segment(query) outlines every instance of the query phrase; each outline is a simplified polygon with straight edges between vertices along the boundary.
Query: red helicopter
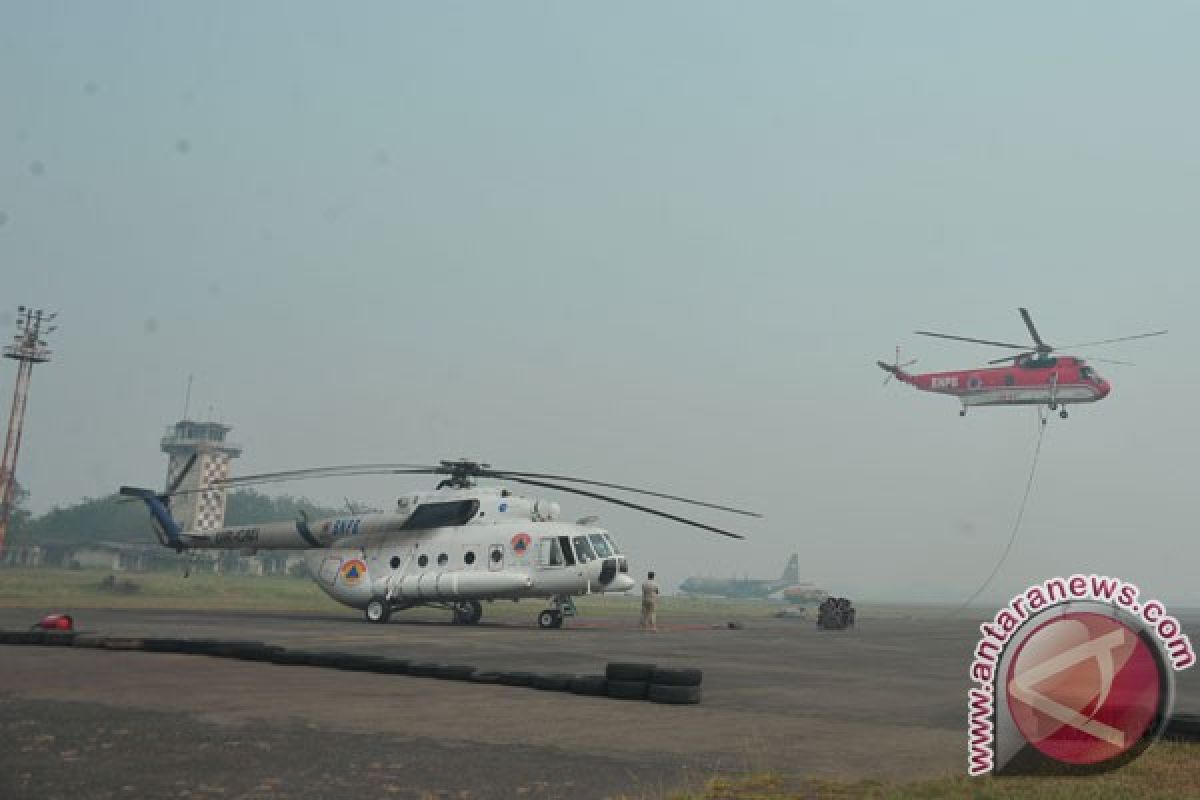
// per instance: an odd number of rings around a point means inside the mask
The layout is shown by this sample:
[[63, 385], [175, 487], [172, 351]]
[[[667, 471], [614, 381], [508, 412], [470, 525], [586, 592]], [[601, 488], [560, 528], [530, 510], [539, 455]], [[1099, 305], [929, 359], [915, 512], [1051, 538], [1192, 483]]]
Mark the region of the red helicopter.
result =
[[[916, 361], [899, 364], [899, 348], [895, 363], [876, 362], [888, 374], [885, 384], [893, 377], [919, 390], [955, 396], [963, 403], [959, 415], [965, 416], [970, 406], [1046, 405], [1051, 411], [1058, 410], [1061, 418], [1068, 418], [1067, 404], [1099, 401], [1110, 393], [1111, 385], [1080, 357], [1055, 354], [1062, 349], [1047, 345], [1040, 336], [1026, 308], [1019, 308], [1020, 313], [1033, 341], [1033, 346], [965, 337], [927, 331], [915, 331], [921, 335], [1020, 350], [1018, 354], [992, 360], [988, 364], [1008, 364], [1005, 366], [911, 375], [903, 369]], [[1167, 334], [1166, 330], [1072, 345], [1069, 348], [1094, 346]], [[1101, 359], [1093, 360], [1130, 366], [1129, 362]]]

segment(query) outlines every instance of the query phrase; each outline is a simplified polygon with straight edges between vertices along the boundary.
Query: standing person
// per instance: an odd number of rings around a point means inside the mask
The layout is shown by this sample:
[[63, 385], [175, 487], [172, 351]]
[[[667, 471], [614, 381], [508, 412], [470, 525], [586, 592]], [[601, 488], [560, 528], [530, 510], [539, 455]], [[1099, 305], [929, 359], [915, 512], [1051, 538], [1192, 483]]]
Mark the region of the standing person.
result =
[[656, 611], [660, 592], [659, 587], [655, 581], [655, 573], [651, 571], [642, 585], [642, 609], [640, 627], [645, 630], [657, 632], [656, 617]]

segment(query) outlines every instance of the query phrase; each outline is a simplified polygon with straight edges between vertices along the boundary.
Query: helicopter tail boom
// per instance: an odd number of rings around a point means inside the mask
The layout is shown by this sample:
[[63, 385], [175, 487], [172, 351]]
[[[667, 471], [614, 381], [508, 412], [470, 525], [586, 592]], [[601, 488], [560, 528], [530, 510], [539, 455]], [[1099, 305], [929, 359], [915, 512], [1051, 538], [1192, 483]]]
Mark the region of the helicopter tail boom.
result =
[[150, 512], [155, 524], [156, 533], [163, 545], [181, 551], [186, 546], [181, 537], [182, 530], [177, 522], [170, 513], [165, 496], [161, 496], [153, 490], [126, 486], [122, 486], [119, 491], [120, 495], [142, 500]]
[[902, 367], [881, 361], [877, 361], [877, 365], [883, 370], [903, 383], [913, 384], [914, 380], [913, 376], [905, 371]]

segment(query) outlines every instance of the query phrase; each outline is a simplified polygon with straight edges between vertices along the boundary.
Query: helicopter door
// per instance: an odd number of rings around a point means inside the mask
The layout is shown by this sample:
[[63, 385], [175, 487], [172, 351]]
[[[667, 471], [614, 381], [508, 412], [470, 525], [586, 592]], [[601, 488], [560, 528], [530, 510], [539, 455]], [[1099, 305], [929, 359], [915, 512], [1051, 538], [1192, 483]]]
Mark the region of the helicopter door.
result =
[[500, 544], [494, 544], [489, 547], [488, 564], [489, 571], [498, 571], [504, 568], [504, 545]]

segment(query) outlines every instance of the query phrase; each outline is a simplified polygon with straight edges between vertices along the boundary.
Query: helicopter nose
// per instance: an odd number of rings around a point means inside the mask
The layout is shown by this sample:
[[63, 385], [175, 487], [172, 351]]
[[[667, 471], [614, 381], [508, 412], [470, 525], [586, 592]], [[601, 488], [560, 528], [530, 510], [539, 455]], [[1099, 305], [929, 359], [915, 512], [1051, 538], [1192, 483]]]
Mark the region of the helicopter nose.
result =
[[1111, 390], [1111, 385], [1107, 380], [1102, 380], [1099, 387], [1100, 394], [1100, 398], [1106, 397], [1110, 394]]
[[606, 588], [606, 591], [613, 592], [627, 592], [634, 588], [635, 584], [634, 579], [627, 574], [618, 574]]

